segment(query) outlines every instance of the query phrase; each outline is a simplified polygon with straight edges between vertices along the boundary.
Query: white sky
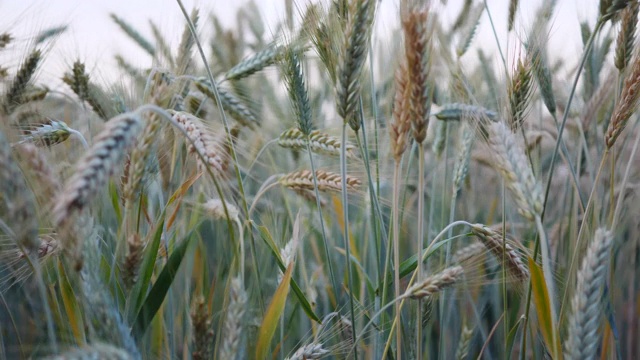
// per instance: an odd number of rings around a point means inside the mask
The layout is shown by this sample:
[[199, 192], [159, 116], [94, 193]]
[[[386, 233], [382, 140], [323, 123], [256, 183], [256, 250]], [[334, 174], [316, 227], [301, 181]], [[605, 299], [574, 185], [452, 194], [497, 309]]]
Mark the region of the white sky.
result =
[[[10, 31], [18, 39], [12, 46], [0, 53], [0, 65], [18, 65], [20, 57], [29, 46], [29, 40], [40, 31], [58, 25], [67, 24], [70, 28], [49, 48], [46, 62], [40, 71], [40, 79], [55, 85], [59, 84], [59, 78], [77, 58], [85, 61], [93, 79], [98, 82], [108, 83], [120, 76], [115, 69], [114, 54], [121, 53], [132, 64], [147, 68], [151, 63], [150, 58], [131, 41], [108, 16], [112, 11], [131, 24], [148, 38], [153, 40], [148, 22], [152, 18], [175, 47], [178, 43], [183, 27], [184, 21], [176, 0], [0, 0], [0, 13], [3, 17], [0, 32]], [[558, 0], [550, 31], [550, 54], [559, 54], [567, 60], [575, 62], [582, 50], [577, 21], [587, 19], [593, 24], [598, 5], [598, 1], [570, 0]], [[503, 50], [513, 54], [516, 36], [525, 37], [541, 0], [521, 1], [516, 20], [516, 32], [507, 37], [506, 23], [509, 0], [487, 0], [493, 17]], [[183, 0], [188, 11], [195, 6], [201, 10], [201, 19], [206, 20], [209, 12], [216, 12], [226, 28], [235, 25], [235, 12], [248, 0]], [[397, 25], [399, 0], [382, 0], [377, 17], [377, 40], [384, 42], [393, 41], [386, 37]], [[267, 31], [274, 28], [279, 19], [284, 16], [284, 0], [256, 1], [262, 9]], [[481, 46], [487, 54], [497, 56], [495, 40], [485, 11], [473, 46]], [[455, 18], [464, 0], [448, 0], [447, 6], [437, 5], [438, 13], [451, 21]], [[474, 61], [475, 51], [469, 51], [466, 61]], [[298, 4], [304, 4], [307, 0], [297, 0]], [[206, 23], [206, 29], [210, 31], [211, 25]], [[582, 9], [585, 4], [590, 9]]]

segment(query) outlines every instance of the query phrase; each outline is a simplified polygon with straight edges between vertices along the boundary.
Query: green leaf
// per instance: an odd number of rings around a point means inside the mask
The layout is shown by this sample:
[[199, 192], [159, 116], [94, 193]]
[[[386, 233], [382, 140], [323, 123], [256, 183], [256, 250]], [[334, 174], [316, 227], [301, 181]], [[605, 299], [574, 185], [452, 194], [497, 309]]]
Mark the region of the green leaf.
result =
[[264, 359], [269, 351], [269, 347], [274, 334], [279, 323], [279, 320], [285, 308], [286, 300], [290, 287], [290, 282], [294, 263], [292, 262], [286, 270], [282, 280], [276, 291], [266, 312], [258, 334], [258, 340], [256, 344], [256, 360]]
[[120, 207], [120, 198], [118, 194], [117, 187], [113, 181], [112, 180], [109, 184], [109, 191], [111, 202], [115, 212], [118, 222], [119, 223], [123, 222], [122, 221], [122, 215]]
[[134, 320], [136, 315], [140, 309], [143, 300], [148, 288], [156, 261], [164, 226], [165, 214], [166, 208], [160, 216], [155, 230], [150, 241], [147, 241], [147, 245], [143, 260], [139, 270], [138, 280], [133, 287], [127, 301], [127, 318], [130, 323]]
[[191, 231], [182, 242], [176, 247], [169, 257], [168, 260], [146, 298], [136, 318], [135, 324], [132, 330], [132, 334], [138, 338], [142, 337], [156, 314], [162, 305], [169, 290], [178, 271], [182, 261], [192, 241]]
[[506, 358], [512, 358], [511, 354], [517, 333], [520, 326], [523, 321], [524, 317], [521, 317], [512, 328], [509, 332], [508, 337], [507, 335], [506, 352]]
[[82, 345], [86, 344], [86, 339], [84, 330], [85, 328], [79, 304], [78, 304], [76, 296], [70, 283], [63, 265], [62, 262], [58, 262], [58, 271], [60, 278], [60, 286], [63, 305], [68, 318], [71, 329], [77, 344]]
[[561, 359], [561, 353], [559, 350], [559, 341], [554, 323], [549, 294], [546, 284], [544, 274], [542, 268], [530, 257], [528, 257], [529, 267], [531, 275], [532, 291], [537, 313], [537, 317], [544, 342], [547, 348], [553, 354], [552, 358], [557, 359]]
[[[293, 291], [300, 303], [304, 311], [309, 318], [321, 324], [321, 320], [314, 312], [309, 302], [306, 297], [297, 284], [295, 280], [291, 277], [291, 287]], [[262, 238], [265, 242], [271, 251], [272, 256], [276, 259], [278, 266], [283, 271], [287, 270], [280, 256], [280, 252], [278, 248], [270, 234], [267, 228], [263, 226], [259, 226], [255, 225], [258, 229], [260, 233]]]

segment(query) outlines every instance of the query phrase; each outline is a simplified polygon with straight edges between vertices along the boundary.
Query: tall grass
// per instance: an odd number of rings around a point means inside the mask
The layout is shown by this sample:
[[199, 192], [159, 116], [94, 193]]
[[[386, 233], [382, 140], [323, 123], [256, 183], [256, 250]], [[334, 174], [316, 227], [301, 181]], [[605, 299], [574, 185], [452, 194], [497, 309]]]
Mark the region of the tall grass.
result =
[[[57, 27], [35, 35], [24, 52], [17, 51], [10, 29], [0, 35], [0, 51], [16, 60], [0, 66], [1, 95], [0, 120], [0, 358], [217, 359], [286, 359], [353, 358], [377, 359], [450, 358], [640, 358], [638, 309], [640, 258], [637, 194], [638, 176], [640, 54], [635, 43], [639, 1], [600, 0], [597, 18], [581, 23], [584, 48], [581, 54], [548, 52], [555, 11], [554, 0], [545, 0], [530, 18], [517, 2], [465, 1], [453, 23], [444, 16], [455, 4], [400, 0], [391, 33], [377, 32], [377, 0], [340, 0], [308, 4], [287, 2], [287, 13], [274, 32], [268, 32], [255, 3], [240, 9], [233, 28], [224, 29], [216, 13], [189, 12], [177, 1], [185, 23], [180, 39], [174, 39], [152, 20], [150, 40], [119, 14], [106, 14], [123, 30], [122, 41], [134, 41], [155, 66], [137, 69], [125, 54], [113, 54], [125, 85], [101, 84], [84, 63], [72, 57], [68, 71], [58, 74], [63, 88], [54, 90], [39, 80], [39, 71], [48, 71], [47, 48], [72, 28]], [[502, 52], [492, 54], [474, 34], [485, 21], [499, 37], [490, 6], [505, 6], [509, 47], [519, 55], [512, 65]]]

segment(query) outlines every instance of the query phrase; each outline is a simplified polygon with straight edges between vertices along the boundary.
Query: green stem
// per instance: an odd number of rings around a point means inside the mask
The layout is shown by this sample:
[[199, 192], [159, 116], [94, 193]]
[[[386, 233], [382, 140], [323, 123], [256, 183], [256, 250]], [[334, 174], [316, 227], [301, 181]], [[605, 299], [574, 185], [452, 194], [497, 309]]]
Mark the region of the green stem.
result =
[[[424, 148], [423, 143], [420, 143], [418, 147], [419, 156], [418, 157], [418, 230], [417, 253], [417, 259], [419, 259], [423, 248], [424, 236], [424, 221], [423, 217], [424, 209], [424, 160]], [[418, 317], [417, 322], [416, 339], [417, 355], [417, 359], [422, 359], [422, 327], [423, 317], [422, 310], [423, 300], [419, 298], [417, 306]], [[417, 276], [419, 280], [422, 278], [422, 268], [423, 266], [422, 261], [418, 261]]]
[[[348, 201], [347, 185], [346, 145], [347, 120], [343, 122], [340, 158], [342, 195], [343, 225], [343, 237], [346, 256], [347, 287], [349, 290], [349, 299], [351, 323], [353, 324], [352, 329], [352, 338], [357, 340], [355, 325], [355, 315], [352, 285], [353, 281], [351, 273], [351, 259], [349, 233]], [[357, 360], [357, 350], [354, 354], [354, 358]], [[357, 342], [353, 344], [357, 347]]]

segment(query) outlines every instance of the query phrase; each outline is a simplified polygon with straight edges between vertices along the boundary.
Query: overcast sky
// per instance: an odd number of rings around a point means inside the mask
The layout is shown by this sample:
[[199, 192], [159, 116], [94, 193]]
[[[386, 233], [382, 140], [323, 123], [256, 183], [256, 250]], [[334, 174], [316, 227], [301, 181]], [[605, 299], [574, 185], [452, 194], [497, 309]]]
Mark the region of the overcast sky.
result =
[[[124, 19], [152, 40], [148, 22], [152, 18], [175, 47], [179, 41], [184, 22], [179, 8], [175, 0], [0, 0], [0, 13], [3, 17], [0, 32], [10, 31], [17, 39], [14, 45], [0, 54], [2, 65], [17, 65], [21, 59], [18, 55], [28, 49], [30, 39], [40, 31], [54, 26], [66, 24], [70, 27], [48, 50], [47, 60], [40, 73], [40, 79], [59, 85], [58, 78], [78, 57], [85, 62], [95, 81], [107, 83], [118, 77], [112, 55], [119, 53], [135, 65], [147, 67], [151, 64], [150, 58], [127, 38], [108, 16], [112, 12]], [[553, 18], [550, 33], [551, 40], [550, 47], [552, 53], [562, 54], [574, 62], [582, 50], [578, 29], [578, 21], [586, 19], [593, 23], [598, 5], [598, 1], [570, 0], [558, 0], [558, 5]], [[509, 0], [487, 0], [504, 50], [513, 52], [515, 36], [524, 37], [542, 0], [520, 1], [520, 7], [516, 21], [516, 32], [508, 37], [506, 29], [507, 11]], [[216, 13], [227, 28], [235, 24], [235, 12], [249, 0], [183, 0], [188, 10], [196, 6], [201, 10], [201, 14]], [[377, 41], [384, 42], [394, 41], [387, 36], [397, 25], [399, 0], [382, 0], [377, 16]], [[260, 5], [268, 32], [283, 17], [285, 0], [255, 0]], [[482, 46], [486, 53], [494, 52], [496, 43], [487, 16], [485, 12], [474, 44]], [[451, 21], [457, 14], [464, 0], [448, 0], [445, 8], [436, 0], [438, 13]], [[589, 5], [590, 9], [581, 9], [585, 3]], [[466, 57], [473, 57], [474, 52], [470, 52]], [[300, 5], [307, 1], [296, 1]]]

